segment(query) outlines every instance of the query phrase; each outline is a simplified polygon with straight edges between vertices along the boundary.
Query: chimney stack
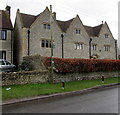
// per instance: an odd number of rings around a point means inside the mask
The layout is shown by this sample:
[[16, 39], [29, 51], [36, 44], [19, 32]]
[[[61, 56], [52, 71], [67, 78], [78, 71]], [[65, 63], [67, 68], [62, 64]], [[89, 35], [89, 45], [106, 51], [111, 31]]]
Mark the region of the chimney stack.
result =
[[6, 6], [5, 10], [6, 8], [6, 10], [9, 14], [9, 17], [11, 12], [11, 7], [10, 6]]
[[56, 12], [53, 12], [53, 17], [56, 21]]

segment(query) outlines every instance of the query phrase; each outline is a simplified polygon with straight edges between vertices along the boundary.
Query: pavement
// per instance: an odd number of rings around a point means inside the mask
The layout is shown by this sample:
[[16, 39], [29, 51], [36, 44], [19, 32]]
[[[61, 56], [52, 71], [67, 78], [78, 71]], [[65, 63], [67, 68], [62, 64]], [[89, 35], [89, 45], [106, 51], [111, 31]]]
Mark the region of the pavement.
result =
[[68, 92], [60, 93], [53, 94], [49, 95], [46, 95], [38, 96], [30, 98], [26, 97], [28, 98], [17, 99], [13, 99], [8, 101], [3, 101], [2, 103], [3, 107], [4, 105], [8, 105], [12, 104], [25, 102], [34, 100], [43, 99], [49, 98], [62, 96], [65, 95], [69, 95], [78, 94], [76, 93], [82, 94], [97, 90], [98, 89], [103, 89], [108, 88], [114, 86], [120, 85], [120, 83], [114, 83], [112, 84], [104, 85], [100, 86], [96, 86], [94, 87], [81, 90]]

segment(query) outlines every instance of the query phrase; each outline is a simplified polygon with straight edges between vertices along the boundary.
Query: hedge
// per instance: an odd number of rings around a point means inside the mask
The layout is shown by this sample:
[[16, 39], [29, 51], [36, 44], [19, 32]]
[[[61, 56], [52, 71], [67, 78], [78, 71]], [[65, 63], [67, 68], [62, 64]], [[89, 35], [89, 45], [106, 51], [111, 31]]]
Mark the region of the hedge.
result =
[[[83, 72], [92, 72], [107, 71], [120, 71], [120, 60], [115, 60], [99, 59], [69, 59], [57, 58], [53, 58], [54, 64], [54, 69], [56, 72], [63, 73]], [[51, 58], [49, 57], [44, 57], [44, 58], [43, 62], [46, 67], [49, 68], [51, 67]]]

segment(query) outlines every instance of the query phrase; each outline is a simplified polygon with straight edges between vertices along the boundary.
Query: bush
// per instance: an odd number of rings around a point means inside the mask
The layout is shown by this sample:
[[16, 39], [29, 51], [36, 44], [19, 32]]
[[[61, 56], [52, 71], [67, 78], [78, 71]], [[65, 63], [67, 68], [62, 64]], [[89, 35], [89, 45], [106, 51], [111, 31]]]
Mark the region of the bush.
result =
[[21, 65], [22, 70], [28, 71], [39, 70], [46, 70], [46, 69], [42, 61], [42, 57], [39, 55], [33, 55], [31, 56], [27, 56], [23, 57], [23, 61]]
[[[65, 59], [57, 58], [53, 58], [54, 62], [54, 67], [56, 71], [57, 69], [57, 72], [62, 73], [78, 72], [91, 72], [106, 71], [119, 71], [120, 69], [120, 60], [113, 60], [97, 59]], [[43, 63], [44, 61], [44, 65], [48, 68], [50, 68], [51, 64], [51, 58], [49, 57], [45, 57]]]

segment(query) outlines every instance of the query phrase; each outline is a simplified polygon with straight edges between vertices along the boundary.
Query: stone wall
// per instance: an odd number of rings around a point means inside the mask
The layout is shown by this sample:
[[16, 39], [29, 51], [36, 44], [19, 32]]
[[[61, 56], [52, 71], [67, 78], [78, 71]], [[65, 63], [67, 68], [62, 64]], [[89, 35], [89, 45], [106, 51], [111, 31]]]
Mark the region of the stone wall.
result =
[[30, 72], [25, 72], [9, 73], [3, 73], [2, 76], [2, 84], [3, 86], [6, 85], [24, 84], [35, 83], [44, 83], [49, 81], [53, 81], [57, 83], [57, 82], [61, 82], [63, 80], [66, 82], [70, 81], [85, 80], [97, 79], [101, 78], [102, 74], [103, 76], [104, 74], [105, 78], [112, 77], [119, 77], [120, 75], [120, 73], [116, 72], [98, 72], [82, 73], [75, 73], [59, 74], [55, 73], [51, 76], [53, 77], [50, 77], [50, 73], [47, 71], [28, 71]]
[[74, 73], [60, 74], [54, 74], [53, 76], [53, 80], [56, 82], [61, 82], [63, 79], [65, 82], [72, 81], [83, 80], [87, 80], [100, 79], [102, 75], [106, 78], [111, 77], [116, 77], [120, 76], [120, 73], [116, 72], [90, 72], [88, 73]]
[[47, 82], [48, 76], [48, 72], [46, 71], [28, 71], [30, 72], [26, 71], [28, 72], [21, 72], [7, 73], [3, 73], [2, 76], [2, 83], [3, 87], [5, 85], [10, 85], [23, 84], [36, 83], [40, 83]]

